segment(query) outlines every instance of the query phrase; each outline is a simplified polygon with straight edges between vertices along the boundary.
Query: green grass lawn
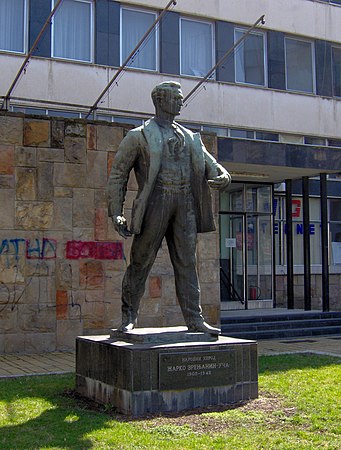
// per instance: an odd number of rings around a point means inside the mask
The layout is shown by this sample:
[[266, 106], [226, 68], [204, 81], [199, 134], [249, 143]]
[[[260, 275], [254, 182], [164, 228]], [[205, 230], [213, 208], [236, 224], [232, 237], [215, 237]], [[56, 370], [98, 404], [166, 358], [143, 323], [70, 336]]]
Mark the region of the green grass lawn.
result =
[[74, 375], [28, 377], [0, 381], [0, 449], [178, 449], [253, 449], [291, 449], [341, 449], [341, 359], [306, 354], [260, 357], [259, 384], [260, 398], [241, 405], [202, 412], [193, 412], [135, 420], [112, 413], [109, 408], [94, 408], [88, 403], [71, 395], [74, 384]]

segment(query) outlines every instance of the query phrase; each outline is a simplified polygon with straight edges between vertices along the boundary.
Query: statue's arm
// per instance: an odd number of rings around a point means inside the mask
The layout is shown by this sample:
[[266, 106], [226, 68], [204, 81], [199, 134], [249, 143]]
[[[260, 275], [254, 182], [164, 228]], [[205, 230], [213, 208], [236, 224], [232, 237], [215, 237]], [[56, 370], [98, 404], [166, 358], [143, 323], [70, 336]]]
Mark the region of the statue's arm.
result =
[[108, 215], [112, 218], [115, 229], [121, 236], [126, 238], [131, 235], [131, 234], [127, 227], [127, 223], [123, 212], [124, 202], [126, 194], [128, 181], [130, 172], [132, 169], [138, 156], [138, 150], [139, 146], [137, 134], [133, 131], [130, 131], [122, 141], [115, 156], [109, 177], [107, 187], [108, 211]]
[[213, 156], [208, 152], [203, 144], [202, 145], [204, 154], [206, 170], [207, 178], [209, 186], [214, 189], [226, 189], [230, 185], [231, 181], [231, 176], [227, 170], [223, 166], [219, 164]]

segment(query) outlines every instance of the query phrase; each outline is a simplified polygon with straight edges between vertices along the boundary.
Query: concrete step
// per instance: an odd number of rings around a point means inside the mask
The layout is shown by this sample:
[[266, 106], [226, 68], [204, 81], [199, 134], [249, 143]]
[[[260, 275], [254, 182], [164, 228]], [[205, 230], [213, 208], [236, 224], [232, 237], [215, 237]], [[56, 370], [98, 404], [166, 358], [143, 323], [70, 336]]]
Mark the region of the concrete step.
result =
[[292, 313], [288, 312], [279, 314], [275, 314], [277, 313], [263, 315], [261, 314], [251, 314], [246, 316], [243, 312], [240, 312], [240, 315], [233, 315], [229, 316], [228, 313], [221, 317], [221, 323], [224, 324], [240, 323], [261, 322], [269, 322], [284, 321], [299, 320], [312, 319], [310, 320], [320, 319], [337, 318], [341, 318], [341, 312], [317, 312], [303, 311]]
[[294, 337], [332, 335], [333, 334], [341, 334], [341, 312], [298, 311], [293, 312], [287, 311], [281, 311], [280, 313], [254, 314], [248, 313], [243, 315], [243, 311], [240, 314], [229, 317], [227, 315], [221, 318], [221, 325], [222, 335], [226, 336], [257, 340], [268, 339], [277, 339]]
[[222, 324], [221, 327], [222, 331], [227, 332], [257, 331], [276, 330], [284, 329], [303, 328], [308, 328], [337, 326], [341, 326], [341, 317], [339, 318], [333, 318], [313, 319], [315, 320], [308, 319], [279, 321], [269, 322], [271, 321], [262, 322], [234, 323]]
[[330, 335], [336, 335], [341, 334], [341, 325], [336, 327], [326, 327], [304, 328], [300, 328], [276, 330], [267, 330], [252, 332], [254, 331], [245, 331], [228, 333], [222, 332], [223, 336], [235, 337], [243, 339], [259, 340], [274, 339], [279, 339], [297, 337], [317, 336]]

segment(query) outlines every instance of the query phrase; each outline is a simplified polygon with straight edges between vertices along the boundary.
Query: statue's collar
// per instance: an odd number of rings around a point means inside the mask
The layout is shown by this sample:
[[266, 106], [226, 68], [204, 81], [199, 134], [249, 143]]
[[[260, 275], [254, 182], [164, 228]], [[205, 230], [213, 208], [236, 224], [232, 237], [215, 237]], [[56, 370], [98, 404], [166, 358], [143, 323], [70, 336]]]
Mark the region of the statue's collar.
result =
[[173, 128], [173, 129], [176, 128], [177, 123], [173, 121], [171, 122], [167, 120], [154, 117], [154, 120], [157, 125], [162, 128], [168, 129]]

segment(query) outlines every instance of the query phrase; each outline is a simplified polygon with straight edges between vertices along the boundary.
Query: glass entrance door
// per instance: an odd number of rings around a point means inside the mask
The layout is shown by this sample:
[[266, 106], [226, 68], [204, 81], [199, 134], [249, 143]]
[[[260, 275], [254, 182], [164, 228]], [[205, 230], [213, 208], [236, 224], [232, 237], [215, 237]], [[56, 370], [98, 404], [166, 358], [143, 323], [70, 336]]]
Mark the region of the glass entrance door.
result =
[[272, 305], [273, 293], [273, 243], [272, 190], [272, 186], [236, 184], [231, 186], [230, 191], [221, 196], [220, 226], [221, 238], [221, 298], [223, 302], [228, 302], [233, 309], [256, 307], [262, 307], [262, 301]]

